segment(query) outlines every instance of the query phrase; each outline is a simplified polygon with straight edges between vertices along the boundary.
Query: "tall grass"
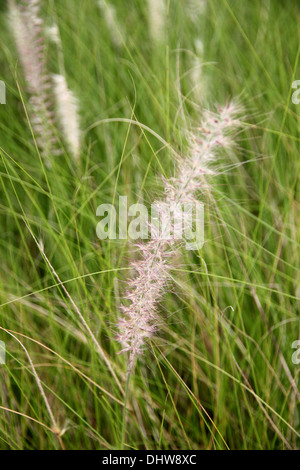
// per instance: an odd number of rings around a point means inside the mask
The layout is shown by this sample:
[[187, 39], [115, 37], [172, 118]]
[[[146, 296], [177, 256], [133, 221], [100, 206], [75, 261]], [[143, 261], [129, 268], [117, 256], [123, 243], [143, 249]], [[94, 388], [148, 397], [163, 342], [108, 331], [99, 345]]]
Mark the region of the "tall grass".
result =
[[[1, 147], [0, 179], [1, 263], [0, 286], [0, 339], [6, 343], [7, 364], [1, 366], [0, 449], [107, 449], [122, 448], [145, 449], [295, 449], [299, 447], [298, 378], [299, 366], [292, 361], [292, 343], [299, 338], [299, 109], [291, 101], [291, 83], [299, 77], [299, 7], [296, 2], [268, 1], [209, 0], [193, 21], [191, 2], [166, 1], [166, 16], [160, 41], [153, 40], [148, 2], [110, 0], [115, 37], [98, 0], [44, 0], [40, 14], [48, 27], [58, 24], [64, 70], [50, 35], [44, 37], [48, 73], [62, 75], [80, 103], [81, 151], [77, 164], [58, 127], [52, 127], [61, 150], [48, 167], [31, 135], [30, 95], [8, 20], [7, 2], [1, 3], [1, 78], [7, 86], [7, 104], [0, 106]], [[185, 156], [188, 148], [186, 130], [198, 128], [202, 108], [225, 102], [238, 96], [247, 112], [238, 141], [239, 150], [223, 161], [225, 170], [214, 179], [213, 193], [205, 202], [205, 243], [200, 253], [185, 253], [172, 270], [172, 286], [160, 305], [160, 317], [165, 319], [158, 337], [153, 338], [136, 367], [129, 383], [125, 437], [123, 424], [127, 359], [116, 340], [116, 325], [131, 264], [136, 255], [128, 241], [100, 241], [96, 235], [96, 207], [103, 203], [117, 203], [119, 195], [128, 195], [128, 203], [144, 202], [148, 206], [164, 192], [160, 175], [174, 176], [173, 150]], [[194, 65], [200, 63], [205, 85], [195, 82]]]

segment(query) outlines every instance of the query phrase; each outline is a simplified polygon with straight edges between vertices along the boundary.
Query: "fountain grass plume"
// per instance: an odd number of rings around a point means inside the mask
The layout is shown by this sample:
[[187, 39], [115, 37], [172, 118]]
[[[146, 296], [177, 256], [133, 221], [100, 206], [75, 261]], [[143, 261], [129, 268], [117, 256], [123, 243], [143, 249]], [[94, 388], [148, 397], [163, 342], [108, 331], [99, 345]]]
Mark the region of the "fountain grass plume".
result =
[[[159, 303], [167, 289], [172, 265], [170, 261], [181, 248], [180, 244], [173, 237], [167, 238], [163, 232], [157, 231], [157, 227], [151, 220], [150, 227], [152, 236], [149, 242], [137, 244], [141, 259], [130, 264], [136, 274], [133, 278], [127, 281], [127, 290], [124, 297], [128, 303], [121, 306], [121, 315], [118, 321], [118, 334], [117, 339], [122, 346], [122, 352], [129, 352], [128, 373], [132, 371], [137, 357], [141, 355], [148, 341], [156, 332], [160, 323], [158, 308]], [[234, 142], [231, 136], [240, 124], [238, 117], [240, 113], [239, 107], [233, 102], [221, 108], [216, 113], [205, 111], [196, 133], [188, 133], [189, 149], [187, 157], [178, 159], [176, 166], [178, 174], [169, 180], [164, 179], [164, 198], [154, 203], [164, 219], [166, 208], [172, 213], [184, 204], [198, 201], [198, 193], [210, 187], [210, 177], [218, 173], [217, 165], [218, 159], [224, 149], [232, 148]], [[173, 228], [167, 233], [172, 233]]]
[[51, 93], [51, 76], [47, 73], [47, 69], [45, 55], [45, 48], [43, 34], [43, 21], [40, 15], [40, 0], [24, 0], [17, 2], [14, 0], [9, 0], [10, 21], [12, 30], [25, 77], [27, 90], [30, 95], [29, 106], [29, 114], [33, 130], [37, 144], [42, 152], [42, 155], [47, 157], [51, 154], [58, 153], [55, 149], [56, 138], [53, 125], [54, 120], [53, 115]]
[[76, 161], [78, 162], [80, 154], [80, 141], [81, 135], [78, 100], [73, 92], [69, 88], [65, 76], [60, 74], [54, 74], [52, 77], [54, 86], [53, 89], [56, 102], [56, 113], [66, 142]]

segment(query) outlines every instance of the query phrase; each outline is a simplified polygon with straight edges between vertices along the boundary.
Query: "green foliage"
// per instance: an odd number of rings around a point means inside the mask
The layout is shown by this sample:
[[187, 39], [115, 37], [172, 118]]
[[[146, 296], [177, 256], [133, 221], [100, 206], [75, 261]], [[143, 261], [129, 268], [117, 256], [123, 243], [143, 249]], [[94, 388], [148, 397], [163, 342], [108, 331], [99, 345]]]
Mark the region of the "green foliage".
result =
[[[187, 152], [185, 130], [196, 127], [203, 106], [213, 106], [237, 96], [244, 107], [244, 131], [239, 134], [237, 152], [221, 162], [223, 173], [215, 180], [214, 197], [206, 201], [205, 245], [199, 254], [187, 252], [174, 264], [172, 288], [160, 308], [164, 324], [159, 336], [138, 363], [129, 386], [125, 447], [139, 449], [281, 449], [299, 447], [298, 366], [292, 363], [292, 343], [299, 338], [299, 171], [299, 108], [291, 102], [291, 83], [300, 78], [299, 57], [299, 32], [300, 10], [297, 2], [268, 1], [210, 0], [205, 11], [196, 18], [188, 15], [187, 1], [170, 0], [165, 33], [159, 43], [149, 36], [147, 2], [113, 0], [123, 44], [117, 47], [103, 15], [95, 0], [44, 0], [42, 13], [48, 26], [57, 21], [61, 35], [65, 70], [69, 85], [79, 99], [83, 140], [80, 164], [76, 165], [66, 149], [47, 169], [34, 144], [25, 110], [29, 99], [4, 7], [0, 9], [1, 78], [7, 85], [7, 105], [0, 105], [0, 231], [0, 339], [6, 343], [7, 365], [0, 365], [0, 449], [57, 449], [63, 444], [67, 449], [120, 449], [124, 395], [81, 323], [72, 303], [46, 262], [24, 221], [32, 230], [62, 282], [101, 345], [120, 382], [125, 390], [126, 355], [118, 355], [119, 347], [115, 340], [115, 326], [129, 259], [136, 255], [129, 243], [100, 241], [96, 235], [96, 206], [117, 200], [119, 195], [127, 195], [129, 204], [141, 201], [149, 204], [162, 193], [160, 175], [172, 176], [172, 154], [153, 133], [157, 134], [179, 152]], [[65, 431], [60, 441], [51, 429], [52, 424], [26, 355], [16, 338], [23, 343], [33, 361], [60, 430]], [[54, 73], [59, 72], [57, 47], [47, 40], [48, 67]], [[202, 64], [203, 82], [196, 89], [191, 81], [197, 58]], [[196, 39], [203, 42], [203, 55], [197, 53]], [[131, 119], [138, 123], [120, 122], [119, 118]], [[150, 133], [137, 122], [149, 127]]]

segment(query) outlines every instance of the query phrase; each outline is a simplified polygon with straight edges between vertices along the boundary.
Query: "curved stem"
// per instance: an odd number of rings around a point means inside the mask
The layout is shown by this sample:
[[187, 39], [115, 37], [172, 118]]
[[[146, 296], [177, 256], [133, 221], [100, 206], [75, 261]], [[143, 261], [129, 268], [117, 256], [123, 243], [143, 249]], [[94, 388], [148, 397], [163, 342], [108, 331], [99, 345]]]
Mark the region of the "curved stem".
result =
[[123, 450], [125, 445], [126, 429], [126, 428], [127, 406], [129, 393], [129, 385], [131, 374], [131, 368], [129, 368], [127, 372], [126, 384], [125, 391], [124, 403], [122, 419], [121, 438], [121, 446], [120, 450]]

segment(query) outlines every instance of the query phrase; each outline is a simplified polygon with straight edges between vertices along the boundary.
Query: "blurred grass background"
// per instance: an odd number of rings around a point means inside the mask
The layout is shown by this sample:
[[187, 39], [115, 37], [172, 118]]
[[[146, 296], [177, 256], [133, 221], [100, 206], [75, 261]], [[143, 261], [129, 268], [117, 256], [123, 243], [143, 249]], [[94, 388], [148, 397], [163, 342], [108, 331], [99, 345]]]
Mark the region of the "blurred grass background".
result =
[[[96, 0], [44, 0], [42, 14], [48, 27], [57, 22], [60, 30], [67, 80], [79, 99], [83, 139], [80, 165], [76, 166], [66, 149], [47, 169], [37, 154], [24, 108], [29, 99], [9, 25], [6, 2], [1, 2], [0, 22], [1, 54], [1, 78], [7, 86], [7, 105], [0, 105], [0, 231], [0, 339], [6, 343], [7, 361], [0, 368], [0, 449], [55, 449], [60, 447], [27, 357], [17, 339], [26, 347], [43, 385], [67, 449], [120, 449], [123, 394], [80, 322], [74, 308], [43, 257], [24, 222], [24, 217], [100, 344], [124, 389], [127, 356], [117, 354], [120, 348], [113, 338], [129, 260], [135, 255], [128, 243], [99, 241], [96, 235], [96, 206], [117, 201], [119, 195], [127, 195], [129, 204], [141, 201], [148, 205], [162, 192], [161, 173], [172, 177], [174, 162], [168, 149], [155, 137], [154, 131], [179, 152], [186, 153], [185, 131], [198, 126], [202, 109], [238, 97], [245, 109], [244, 130], [238, 137], [238, 151], [222, 161], [224, 173], [215, 180], [214, 199], [205, 201], [205, 244], [200, 253], [187, 253], [174, 265], [172, 289], [161, 304], [162, 330], [138, 364], [131, 382], [126, 431], [126, 449], [295, 449], [299, 447], [299, 365], [292, 363], [292, 343], [299, 338], [299, 167], [299, 108], [291, 102], [292, 81], [300, 78], [299, 60], [300, 42], [300, 8], [297, 2], [274, 0], [243, 2], [236, 0], [184, 1], [169, 0], [162, 35], [152, 38], [148, 3], [142, 0], [109, 2], [115, 7], [115, 29], [110, 28]], [[57, 51], [49, 39], [47, 46], [47, 63], [52, 73], [59, 73]], [[152, 133], [136, 125], [116, 121], [120, 118], [133, 119], [152, 129]]]

